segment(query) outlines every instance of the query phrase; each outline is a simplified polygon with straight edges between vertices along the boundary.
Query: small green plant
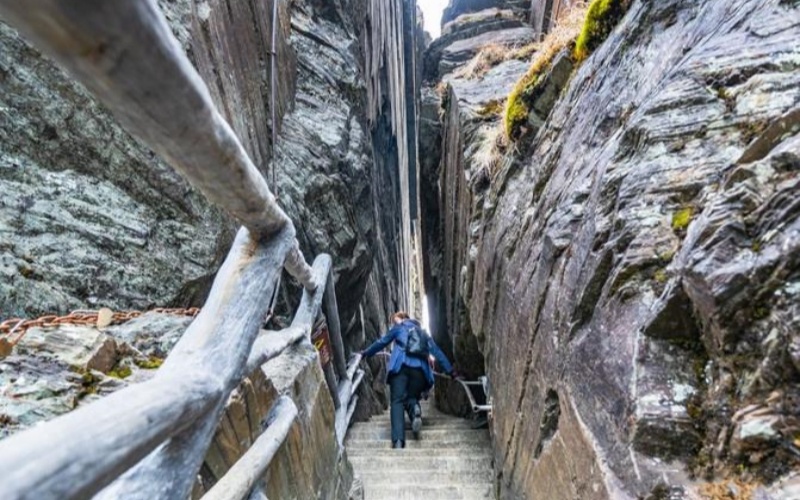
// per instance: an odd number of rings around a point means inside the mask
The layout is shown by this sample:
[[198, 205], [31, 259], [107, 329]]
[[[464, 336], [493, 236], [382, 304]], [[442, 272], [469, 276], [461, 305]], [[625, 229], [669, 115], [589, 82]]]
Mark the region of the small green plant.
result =
[[133, 361], [139, 368], [152, 370], [159, 368], [163, 364], [164, 360], [157, 357], [152, 356], [147, 359], [137, 359]]
[[[532, 99], [536, 85], [559, 52], [569, 47], [571, 51], [586, 16], [586, 8], [583, 2], [579, 2], [559, 19], [556, 25], [541, 42], [537, 42], [524, 47], [524, 57], [533, 56], [530, 67], [523, 77], [517, 82], [506, 100], [506, 105], [503, 118], [504, 130], [508, 139], [516, 140], [520, 135], [529, 113], [529, 103]], [[513, 58], [519, 55], [512, 52], [508, 56]]]
[[108, 376], [120, 379], [123, 379], [128, 377], [133, 373], [130, 367], [126, 365], [117, 365], [116, 367], [107, 373]]
[[584, 60], [604, 42], [625, 14], [630, 4], [630, 0], [593, 0], [590, 5], [581, 31], [576, 42], [574, 52], [574, 59], [579, 62]]
[[665, 284], [668, 280], [669, 277], [667, 272], [663, 269], [658, 269], [654, 274], [654, 279], [657, 283], [661, 284]]
[[673, 214], [671, 226], [674, 231], [685, 231], [692, 219], [694, 212], [693, 207], [684, 207]]

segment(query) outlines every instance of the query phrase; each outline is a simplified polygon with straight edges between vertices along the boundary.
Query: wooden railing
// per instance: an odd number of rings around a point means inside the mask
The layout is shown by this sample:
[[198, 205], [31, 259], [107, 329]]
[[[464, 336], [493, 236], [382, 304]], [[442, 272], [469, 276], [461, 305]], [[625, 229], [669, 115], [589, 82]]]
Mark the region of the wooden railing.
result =
[[[333, 348], [333, 372], [326, 375], [336, 407], [335, 431], [341, 444], [356, 401], [354, 393], [361, 378], [357, 357], [346, 364], [329, 256], [321, 254], [310, 267], [300, 251], [293, 226], [233, 132], [213, 104], [208, 89], [186, 57], [154, 0], [0, 0], [0, 16], [65, 68], [107, 106], [126, 129], [146, 143], [202, 193], [243, 225], [216, 277], [207, 302], [153, 378], [0, 442], [0, 498], [102, 498], [187, 499], [229, 396], [246, 375], [293, 344], [308, 338], [319, 311], [325, 312]], [[215, 499], [265, 498], [261, 478], [294, 421], [298, 409], [284, 396], [273, 407], [264, 433], [206, 496]], [[290, 328], [276, 332], [260, 330], [283, 268], [304, 285], [303, 297]]]

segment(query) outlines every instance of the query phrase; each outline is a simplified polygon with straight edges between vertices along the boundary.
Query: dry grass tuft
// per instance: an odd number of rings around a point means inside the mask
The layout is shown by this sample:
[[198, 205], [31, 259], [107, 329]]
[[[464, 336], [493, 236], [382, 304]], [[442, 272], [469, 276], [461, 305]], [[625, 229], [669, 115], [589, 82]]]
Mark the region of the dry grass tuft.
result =
[[501, 120], [487, 126], [482, 136], [481, 141], [472, 159], [475, 166], [479, 169], [484, 168], [492, 177], [498, 169], [508, 146], [508, 142], [505, 135]]
[[506, 133], [509, 138], [513, 139], [518, 135], [520, 127], [527, 117], [528, 112], [527, 105], [523, 102], [522, 95], [526, 90], [535, 85], [541, 74], [550, 64], [555, 56], [562, 50], [573, 45], [581, 32], [588, 7], [586, 3], [581, 2], [575, 5], [566, 15], [559, 19], [557, 24], [544, 40], [536, 45], [535, 49], [526, 46], [526, 51], [534, 51], [530, 67], [526, 73], [517, 83], [509, 95], [506, 104], [504, 120]]
[[480, 78], [493, 67], [499, 63], [505, 61], [508, 50], [505, 46], [498, 44], [490, 44], [482, 48], [470, 62], [458, 69], [454, 74], [455, 77], [470, 79]]
[[744, 482], [740, 480], [727, 480], [706, 484], [700, 487], [699, 491], [703, 498], [710, 500], [753, 500], [755, 492], [759, 485], [754, 483]]

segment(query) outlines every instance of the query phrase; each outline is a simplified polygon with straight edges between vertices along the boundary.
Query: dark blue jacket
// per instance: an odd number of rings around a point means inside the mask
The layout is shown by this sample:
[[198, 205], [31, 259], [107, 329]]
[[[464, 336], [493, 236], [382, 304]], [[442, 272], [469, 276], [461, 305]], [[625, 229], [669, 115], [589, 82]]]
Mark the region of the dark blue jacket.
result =
[[[421, 328], [418, 322], [412, 319], [407, 319], [401, 323], [393, 326], [384, 336], [376, 341], [364, 351], [364, 356], [369, 357], [376, 354], [394, 341], [394, 345], [392, 350], [387, 369], [387, 378], [392, 374], [398, 373], [404, 364], [422, 369], [431, 388], [434, 383], [434, 376], [428, 361], [413, 357], [406, 357], [405, 348], [408, 337], [409, 328], [414, 326]], [[451, 374], [453, 370], [451, 363], [433, 340], [429, 337], [430, 352], [440, 364], [446, 373]]]

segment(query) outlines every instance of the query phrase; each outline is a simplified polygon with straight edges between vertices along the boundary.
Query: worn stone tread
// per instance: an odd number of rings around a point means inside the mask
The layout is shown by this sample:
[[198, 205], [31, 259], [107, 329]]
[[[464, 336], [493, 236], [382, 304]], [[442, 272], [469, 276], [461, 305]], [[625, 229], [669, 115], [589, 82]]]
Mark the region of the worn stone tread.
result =
[[489, 435], [487, 429], [474, 429], [472, 422], [441, 413], [428, 401], [421, 403], [424, 423], [419, 441], [414, 439], [407, 420], [406, 448], [401, 450], [392, 449], [390, 439], [390, 424], [388, 412], [353, 426], [346, 441], [347, 453], [356, 475], [364, 485], [364, 500], [400, 500], [404, 499], [425, 500], [480, 500], [493, 498], [493, 460]]

